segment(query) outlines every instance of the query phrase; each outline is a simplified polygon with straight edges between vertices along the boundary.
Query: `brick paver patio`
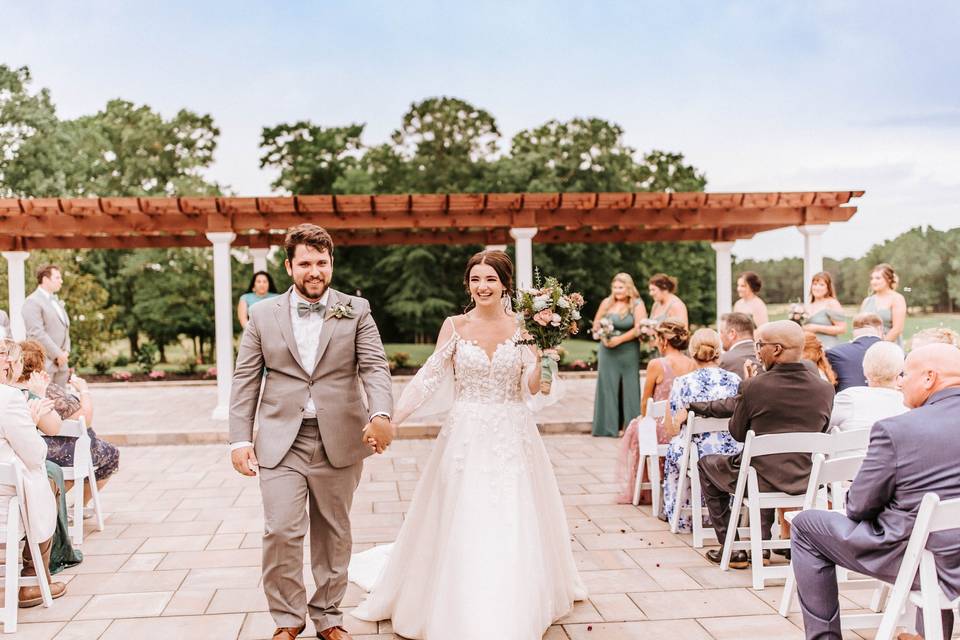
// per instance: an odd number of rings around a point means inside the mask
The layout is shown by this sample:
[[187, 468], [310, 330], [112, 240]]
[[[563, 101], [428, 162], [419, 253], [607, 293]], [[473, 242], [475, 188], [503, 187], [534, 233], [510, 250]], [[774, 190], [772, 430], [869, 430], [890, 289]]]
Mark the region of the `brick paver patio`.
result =
[[[182, 638], [245, 640], [269, 638], [273, 627], [259, 583], [261, 511], [257, 481], [239, 476], [230, 467], [226, 448], [220, 444], [123, 448], [121, 470], [103, 495], [108, 516], [105, 531], [89, 534], [83, 545], [85, 562], [59, 576], [69, 581], [68, 594], [49, 609], [22, 610], [17, 638], [24, 640], [144, 640]], [[614, 504], [613, 472], [616, 442], [576, 435], [546, 436], [566, 505], [577, 561], [591, 596], [545, 635], [546, 640], [670, 640], [803, 638], [797, 613], [787, 621], [775, 613], [782, 587], [750, 590], [748, 571], [720, 572], [689, 546], [689, 536], [675, 536], [645, 508]], [[352, 515], [356, 550], [394, 540], [432, 440], [399, 440], [387, 455], [368, 459]], [[397, 638], [387, 621], [376, 625], [348, 617], [347, 628], [360, 640]], [[869, 592], [849, 592], [842, 601], [845, 608], [865, 606]], [[351, 584], [344, 607], [357, 605], [361, 592]], [[491, 612], [491, 637], [496, 637], [496, 612]]]

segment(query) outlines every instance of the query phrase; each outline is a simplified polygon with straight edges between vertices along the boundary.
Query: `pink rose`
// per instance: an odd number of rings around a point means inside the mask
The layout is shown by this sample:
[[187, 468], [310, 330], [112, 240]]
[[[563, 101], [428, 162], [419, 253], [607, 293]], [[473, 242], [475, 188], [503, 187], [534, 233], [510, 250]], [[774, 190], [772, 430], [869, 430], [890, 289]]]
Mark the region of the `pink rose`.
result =
[[553, 312], [549, 309], [544, 309], [534, 315], [533, 320], [542, 326], [547, 326], [551, 321], [553, 317]]

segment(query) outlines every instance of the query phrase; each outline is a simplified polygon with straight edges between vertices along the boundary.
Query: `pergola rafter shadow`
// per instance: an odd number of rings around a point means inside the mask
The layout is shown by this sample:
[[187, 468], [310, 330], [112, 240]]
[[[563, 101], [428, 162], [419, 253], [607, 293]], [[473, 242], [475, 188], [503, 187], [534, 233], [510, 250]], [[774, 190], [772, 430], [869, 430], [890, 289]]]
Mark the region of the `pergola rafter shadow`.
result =
[[255, 269], [264, 268], [269, 246], [280, 245], [286, 229], [306, 221], [330, 229], [338, 246], [425, 244], [467, 244], [502, 245], [515, 241], [518, 286], [529, 286], [532, 278], [532, 243], [585, 243], [710, 241], [717, 254], [717, 316], [731, 308], [731, 255], [735, 241], [778, 228], [797, 227], [804, 236], [804, 291], [813, 273], [823, 269], [819, 238], [831, 223], [848, 221], [858, 209], [849, 200], [862, 196], [864, 191], [820, 191], [810, 192], [707, 193], [703, 192], [404, 194], [394, 195], [319, 195], [248, 197], [186, 197], [0, 198], [0, 249], [8, 263], [11, 327], [14, 337], [23, 339], [21, 308], [25, 296], [24, 264], [30, 250], [66, 248], [116, 249], [213, 246], [217, 346], [218, 404], [213, 417], [226, 419], [233, 363], [230, 247], [251, 247]]

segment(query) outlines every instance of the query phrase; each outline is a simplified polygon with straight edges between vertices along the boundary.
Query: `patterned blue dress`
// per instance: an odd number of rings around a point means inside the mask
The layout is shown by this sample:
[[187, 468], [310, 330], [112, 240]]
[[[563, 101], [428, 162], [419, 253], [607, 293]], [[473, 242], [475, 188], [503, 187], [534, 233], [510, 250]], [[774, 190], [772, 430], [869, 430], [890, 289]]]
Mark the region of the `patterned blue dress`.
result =
[[[736, 375], [715, 366], [696, 370], [690, 373], [676, 378], [673, 383], [670, 395], [670, 409], [672, 414], [688, 407], [690, 403], [722, 399], [736, 395], [741, 379]], [[676, 506], [680, 457], [683, 452], [682, 431], [670, 441], [665, 459], [665, 467], [663, 485], [663, 495], [664, 511], [668, 520], [672, 519]], [[728, 432], [712, 432], [693, 436], [692, 443], [697, 446], [700, 457], [709, 454], [734, 455], [742, 450], [742, 443], [737, 442]], [[687, 532], [692, 530], [692, 524], [688, 513], [681, 512], [678, 530]], [[685, 499], [684, 506], [689, 506], [689, 490]]]

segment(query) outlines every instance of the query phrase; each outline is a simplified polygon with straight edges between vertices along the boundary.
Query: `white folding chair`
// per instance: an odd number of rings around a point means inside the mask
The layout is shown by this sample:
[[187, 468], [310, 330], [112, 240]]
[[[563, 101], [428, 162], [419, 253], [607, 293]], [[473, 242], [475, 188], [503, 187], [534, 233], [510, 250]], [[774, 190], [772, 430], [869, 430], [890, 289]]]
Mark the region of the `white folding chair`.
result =
[[[12, 633], [17, 631], [18, 598], [19, 586], [39, 586], [44, 606], [51, 607], [53, 601], [43, 559], [39, 549], [38, 541], [34, 540], [30, 532], [26, 511], [22, 477], [20, 471], [15, 465], [8, 463], [0, 463], [0, 486], [14, 487], [15, 495], [0, 495], [0, 500], [6, 502], [7, 508], [6, 522], [0, 522], [0, 544], [4, 545], [5, 561], [3, 565], [4, 577], [4, 603], [1, 615], [4, 633]], [[20, 547], [20, 541], [24, 536], [34, 566], [37, 570], [37, 577], [21, 577], [22, 569]]]
[[[690, 412], [685, 426], [682, 432], [683, 452], [680, 457], [679, 477], [676, 495], [676, 505], [671, 520], [671, 532], [678, 533], [681, 510], [690, 510], [693, 532], [693, 546], [701, 549], [706, 538], [716, 538], [713, 528], [703, 526], [703, 516], [702, 495], [698, 469], [699, 451], [693, 441], [695, 435], [713, 432], [729, 431], [729, 420], [725, 419], [697, 417], [694, 412]], [[689, 508], [683, 506], [688, 480], [691, 495]]]
[[103, 518], [95, 474], [96, 468], [93, 464], [91, 450], [91, 442], [83, 415], [76, 420], [67, 420], [62, 422], [59, 436], [76, 438], [74, 453], [73, 467], [62, 467], [64, 479], [75, 482], [71, 490], [74, 492], [74, 508], [73, 524], [68, 528], [73, 544], [80, 546], [83, 542], [84, 482], [89, 482], [92, 501], [98, 531], [102, 531], [104, 527]]
[[[660, 459], [666, 456], [667, 445], [658, 445], [655, 428], [651, 430], [650, 425], [642, 425], [642, 419], [638, 433], [639, 458], [633, 497], [633, 504], [638, 505], [640, 501], [640, 494], [642, 489], [650, 489], [652, 496], [652, 515], [656, 516], [659, 512], [662, 499], [662, 483], [660, 475]], [[651, 397], [647, 403], [644, 419], [649, 418], [653, 420], [665, 418], [670, 401], [664, 400], [655, 402]], [[649, 476], [649, 482], [642, 482], [645, 467]]]
[[[832, 452], [834, 441], [831, 435], [823, 433], [789, 433], [764, 435], [758, 436], [750, 429], [745, 440], [741, 461], [740, 471], [731, 508], [731, 518], [723, 548], [721, 569], [725, 571], [729, 569], [730, 558], [733, 550], [749, 550], [752, 557], [752, 582], [754, 590], [762, 590], [766, 580], [785, 578], [789, 572], [789, 565], [765, 567], [762, 560], [763, 549], [789, 549], [789, 540], [762, 540], [760, 511], [764, 509], [791, 508], [803, 507], [804, 495], [791, 495], [781, 492], [760, 492], [757, 473], [750, 463], [753, 458], [774, 454], [797, 453], [819, 453], [828, 454]], [[749, 515], [749, 528], [737, 527], [737, 519], [742, 507], [746, 507]], [[750, 536], [748, 541], [735, 541], [737, 533]]]
[[860, 455], [864, 453], [868, 447], [870, 438], [871, 428], [853, 429], [841, 430], [835, 427], [830, 432], [833, 442], [833, 451], [831, 456], [841, 456]]

